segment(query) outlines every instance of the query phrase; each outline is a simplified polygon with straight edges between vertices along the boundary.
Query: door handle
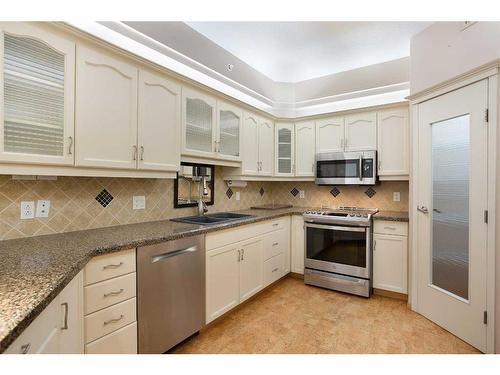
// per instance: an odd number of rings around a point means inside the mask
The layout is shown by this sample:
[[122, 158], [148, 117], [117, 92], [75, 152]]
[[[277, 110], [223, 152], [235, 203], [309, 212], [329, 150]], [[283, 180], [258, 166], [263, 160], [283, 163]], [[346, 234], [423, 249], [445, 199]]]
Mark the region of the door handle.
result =
[[442, 213], [443, 212], [439, 210], [434, 208], [433, 211], [434, 212], [438, 213]]
[[198, 247], [195, 245], [186, 248], [173, 251], [153, 256], [152, 257], [151, 263], [153, 263], [164, 260], [168, 258], [184, 254], [185, 253], [194, 252], [198, 250]]
[[422, 205], [421, 206], [417, 206], [417, 210], [425, 214], [429, 214], [427, 213], [429, 212], [427, 207]]

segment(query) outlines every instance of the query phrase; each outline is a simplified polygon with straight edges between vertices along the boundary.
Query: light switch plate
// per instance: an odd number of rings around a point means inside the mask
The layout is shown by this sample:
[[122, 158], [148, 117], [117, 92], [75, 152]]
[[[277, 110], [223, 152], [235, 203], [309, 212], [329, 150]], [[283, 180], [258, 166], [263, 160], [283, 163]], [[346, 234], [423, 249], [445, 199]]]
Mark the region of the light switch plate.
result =
[[21, 207], [20, 218], [23, 219], [31, 219], [35, 217], [35, 202], [33, 201], [22, 201], [21, 203]]
[[305, 197], [305, 191], [303, 190], [299, 190], [299, 198], [304, 199]]
[[36, 217], [47, 217], [49, 216], [50, 206], [50, 200], [39, 200], [37, 201], [36, 212]]
[[395, 202], [399, 202], [400, 200], [400, 192], [393, 192], [393, 201]]
[[237, 202], [238, 201], [241, 199], [240, 192], [236, 192], [235, 194], [235, 198]]
[[133, 209], [136, 210], [141, 209], [145, 209], [145, 196], [133, 196]]

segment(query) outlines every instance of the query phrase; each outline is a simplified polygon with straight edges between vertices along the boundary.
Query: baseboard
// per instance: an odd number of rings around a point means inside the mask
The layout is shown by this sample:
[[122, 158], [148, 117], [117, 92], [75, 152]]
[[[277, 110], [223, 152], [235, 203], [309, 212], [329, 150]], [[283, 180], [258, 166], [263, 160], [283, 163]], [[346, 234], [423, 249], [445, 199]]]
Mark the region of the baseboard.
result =
[[304, 279], [304, 275], [299, 273], [291, 272], [286, 275], [289, 277], [290, 277], [298, 279], [302, 279], [302, 280]]
[[406, 294], [390, 291], [374, 288], [373, 289], [373, 294], [376, 295], [392, 298], [404, 301], [408, 301], [408, 295]]

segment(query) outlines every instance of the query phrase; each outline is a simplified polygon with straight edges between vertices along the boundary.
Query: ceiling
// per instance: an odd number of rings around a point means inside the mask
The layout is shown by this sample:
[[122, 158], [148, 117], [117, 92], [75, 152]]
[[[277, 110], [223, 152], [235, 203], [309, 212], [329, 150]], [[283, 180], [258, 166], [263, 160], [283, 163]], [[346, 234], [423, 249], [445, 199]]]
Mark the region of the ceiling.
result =
[[[192, 28], [259, 72], [276, 82], [297, 82], [410, 56], [410, 38], [431, 24], [428, 22], [185, 22]], [[238, 59], [234, 61], [226, 61], [225, 64], [235, 64], [234, 69], [238, 69]]]

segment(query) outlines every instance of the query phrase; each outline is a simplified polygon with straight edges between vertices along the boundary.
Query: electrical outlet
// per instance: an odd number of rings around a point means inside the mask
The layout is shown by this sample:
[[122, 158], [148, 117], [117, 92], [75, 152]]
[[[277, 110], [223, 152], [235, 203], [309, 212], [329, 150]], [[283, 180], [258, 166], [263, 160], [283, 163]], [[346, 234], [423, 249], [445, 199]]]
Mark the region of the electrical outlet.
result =
[[241, 197], [240, 196], [240, 192], [236, 192], [235, 195], [236, 202], [237, 201], [239, 201]]
[[133, 209], [136, 210], [141, 209], [145, 209], [145, 204], [146, 204], [145, 200], [145, 196], [133, 196]]
[[39, 200], [37, 201], [36, 212], [36, 217], [47, 217], [49, 216], [50, 206], [50, 200]]
[[33, 201], [22, 201], [21, 203], [21, 207], [20, 218], [23, 219], [31, 219], [35, 217], [35, 202]]
[[395, 202], [399, 202], [400, 200], [400, 192], [393, 192], [393, 201]]
[[305, 191], [303, 190], [299, 190], [299, 198], [304, 199], [305, 197]]

